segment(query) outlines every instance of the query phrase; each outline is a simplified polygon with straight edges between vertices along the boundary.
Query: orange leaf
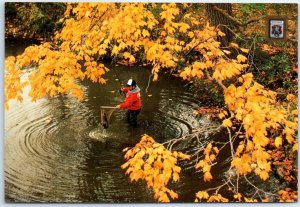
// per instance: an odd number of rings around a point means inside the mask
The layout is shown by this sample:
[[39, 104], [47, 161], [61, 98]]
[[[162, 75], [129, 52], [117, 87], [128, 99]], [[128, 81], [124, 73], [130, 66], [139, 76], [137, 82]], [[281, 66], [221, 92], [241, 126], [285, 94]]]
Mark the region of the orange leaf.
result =
[[205, 183], [207, 180], [209, 182], [212, 178], [212, 176], [210, 172], [205, 172], [204, 175], [204, 179]]
[[231, 127], [232, 126], [232, 122], [228, 119], [225, 119], [222, 124], [222, 126], [227, 127]]
[[175, 172], [173, 172], [173, 179], [175, 182], [179, 181], [179, 174]]
[[237, 59], [240, 64], [241, 63], [247, 61], [247, 58], [244, 56], [240, 54], [237, 56]]

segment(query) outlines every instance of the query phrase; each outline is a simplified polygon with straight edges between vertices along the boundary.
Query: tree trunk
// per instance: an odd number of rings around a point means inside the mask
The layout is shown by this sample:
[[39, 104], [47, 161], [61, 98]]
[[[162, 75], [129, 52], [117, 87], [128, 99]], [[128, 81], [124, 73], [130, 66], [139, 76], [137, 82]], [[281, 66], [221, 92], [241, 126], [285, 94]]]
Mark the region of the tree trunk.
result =
[[[231, 16], [232, 18], [232, 5], [229, 3], [223, 3], [221, 4], [205, 4], [206, 14], [209, 20], [210, 24], [221, 29], [222, 32], [226, 34], [226, 36], [222, 37], [220, 37], [219, 42], [220, 40], [222, 46], [227, 46], [229, 42], [233, 39], [234, 34], [232, 32], [235, 26], [230, 18]], [[218, 10], [222, 10], [224, 12], [222, 12]]]

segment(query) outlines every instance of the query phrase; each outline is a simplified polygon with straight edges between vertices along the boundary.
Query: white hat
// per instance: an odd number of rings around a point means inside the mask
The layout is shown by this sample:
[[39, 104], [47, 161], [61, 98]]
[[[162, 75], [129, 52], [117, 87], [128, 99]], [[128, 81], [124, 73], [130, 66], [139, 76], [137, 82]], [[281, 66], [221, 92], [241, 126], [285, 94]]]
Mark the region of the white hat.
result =
[[128, 86], [136, 86], [136, 84], [135, 80], [131, 79], [129, 79], [127, 83]]

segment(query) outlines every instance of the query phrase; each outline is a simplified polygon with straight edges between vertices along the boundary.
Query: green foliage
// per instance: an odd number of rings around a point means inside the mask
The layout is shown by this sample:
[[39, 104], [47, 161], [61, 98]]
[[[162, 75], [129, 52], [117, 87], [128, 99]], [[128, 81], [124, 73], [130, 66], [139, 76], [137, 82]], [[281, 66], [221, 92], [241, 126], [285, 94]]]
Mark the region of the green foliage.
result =
[[10, 2], [5, 4], [5, 16], [7, 24], [12, 24], [13, 28], [17, 28], [19, 35], [23, 34], [24, 36], [28, 36], [32, 37], [35, 36], [39, 36], [48, 37], [54, 34], [55, 29], [59, 26], [59, 21], [63, 16], [66, 6], [64, 3], [20, 3]]
[[203, 102], [203, 104], [208, 106], [215, 107], [223, 107], [225, 103], [224, 102], [224, 94], [222, 93], [222, 89], [215, 81], [209, 80], [205, 80], [199, 79], [201, 80], [195, 80], [192, 86], [191, 87], [194, 92], [195, 90], [195, 94], [201, 94], [200, 97]]
[[266, 53], [260, 52], [255, 55], [255, 63], [258, 69], [254, 69], [253, 73], [256, 77], [260, 79], [261, 83], [273, 90], [281, 91], [285, 91], [285, 93], [290, 92], [297, 90], [297, 86], [296, 81], [297, 74], [292, 70], [292, 63], [290, 58], [288, 54], [284, 52], [278, 53], [272, 56], [271, 56]]
[[239, 4], [237, 5], [239, 9], [243, 12], [244, 15], [248, 16], [252, 14], [252, 12], [256, 10], [257, 12], [257, 10], [261, 11], [265, 9], [265, 4]]

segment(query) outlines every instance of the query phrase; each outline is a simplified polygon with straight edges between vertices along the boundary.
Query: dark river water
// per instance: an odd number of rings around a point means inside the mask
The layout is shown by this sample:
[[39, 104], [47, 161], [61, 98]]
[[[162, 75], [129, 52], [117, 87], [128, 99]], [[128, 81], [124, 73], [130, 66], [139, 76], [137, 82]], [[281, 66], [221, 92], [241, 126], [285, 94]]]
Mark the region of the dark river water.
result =
[[[133, 146], [138, 142], [144, 133], [153, 136], [157, 142], [162, 142], [188, 134], [205, 123], [210, 125], [215, 124], [204, 117], [193, 113], [194, 109], [201, 105], [201, 97], [188, 89], [181, 80], [163, 74], [156, 83], [151, 81], [146, 94], [150, 69], [146, 67], [127, 67], [112, 65], [107, 66], [112, 70], [104, 76], [109, 80], [106, 85], [100, 85], [85, 81], [81, 82], [87, 99], [81, 102], [67, 95], [62, 95], [51, 98], [43, 98], [35, 102], [31, 102], [28, 96], [29, 86], [24, 91], [24, 101], [21, 103], [10, 101], [10, 109], [5, 111], [5, 161], [4, 165], [5, 185], [5, 201], [10, 202], [138, 202], [155, 202], [152, 191], [146, 187], [145, 182], [139, 182], [131, 183], [129, 178], [120, 167], [125, 162], [123, 156], [122, 149]], [[129, 78], [134, 78], [141, 89], [143, 108], [138, 118], [139, 126], [133, 130], [124, 120], [125, 110], [115, 111], [112, 115], [109, 129], [103, 129], [100, 123], [100, 106], [114, 106], [122, 102], [124, 97], [118, 93], [120, 82], [126, 83]], [[223, 178], [216, 172], [213, 183], [208, 184], [203, 182], [203, 175], [192, 170], [182, 170], [180, 182], [170, 185], [179, 195], [179, 199], [175, 202], [193, 202], [197, 191], [204, 189], [210, 185], [220, 184]], [[24, 46], [20, 42], [6, 42], [6, 56], [19, 54]], [[214, 137], [202, 136], [203, 144]], [[29, 74], [25, 72], [21, 78], [25, 79]], [[223, 171], [224, 166], [220, 165], [219, 173]], [[219, 133], [213, 136], [225, 136]]]

